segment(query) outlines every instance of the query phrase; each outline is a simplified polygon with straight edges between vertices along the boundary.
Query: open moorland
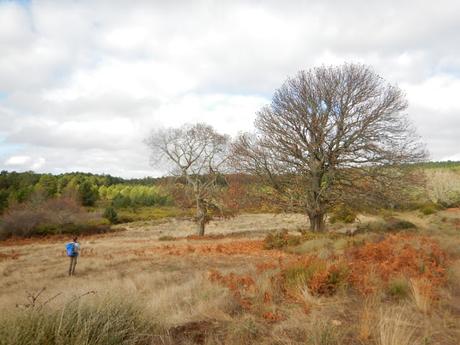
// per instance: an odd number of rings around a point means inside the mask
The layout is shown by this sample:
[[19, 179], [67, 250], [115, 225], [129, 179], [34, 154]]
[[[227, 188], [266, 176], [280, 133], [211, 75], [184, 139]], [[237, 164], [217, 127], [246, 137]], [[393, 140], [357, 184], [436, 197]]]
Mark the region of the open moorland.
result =
[[368, 344], [391, 345], [434, 344], [456, 345], [460, 336], [460, 208], [449, 208], [426, 215], [419, 211], [360, 216], [354, 224], [335, 223], [324, 233], [305, 232], [306, 217], [298, 214], [243, 214], [231, 219], [210, 222], [205, 237], [190, 236], [196, 227], [191, 221], [172, 218], [115, 225], [115, 232], [80, 236], [82, 250], [74, 277], [67, 277], [68, 261], [63, 247], [68, 238], [63, 235], [40, 238], [11, 238], [0, 243], [0, 305], [1, 311], [0, 344], [294, 344]]

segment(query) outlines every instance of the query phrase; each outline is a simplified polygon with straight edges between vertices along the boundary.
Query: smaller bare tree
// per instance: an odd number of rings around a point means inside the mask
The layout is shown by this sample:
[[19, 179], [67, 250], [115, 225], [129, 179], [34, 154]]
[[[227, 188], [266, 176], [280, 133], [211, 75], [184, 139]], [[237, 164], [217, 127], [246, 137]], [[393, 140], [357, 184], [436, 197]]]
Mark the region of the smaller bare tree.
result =
[[230, 139], [227, 135], [218, 134], [211, 126], [199, 123], [194, 125], [187, 124], [177, 128], [171, 128], [154, 131], [146, 141], [151, 151], [152, 163], [161, 165], [170, 169], [170, 173], [179, 177], [183, 177], [190, 188], [196, 203], [196, 209], [197, 235], [204, 235], [206, 223], [210, 220], [209, 210], [213, 208], [219, 208], [219, 204], [216, 198], [216, 192], [219, 188], [218, 182], [222, 175], [223, 169], [228, 157], [228, 146]]

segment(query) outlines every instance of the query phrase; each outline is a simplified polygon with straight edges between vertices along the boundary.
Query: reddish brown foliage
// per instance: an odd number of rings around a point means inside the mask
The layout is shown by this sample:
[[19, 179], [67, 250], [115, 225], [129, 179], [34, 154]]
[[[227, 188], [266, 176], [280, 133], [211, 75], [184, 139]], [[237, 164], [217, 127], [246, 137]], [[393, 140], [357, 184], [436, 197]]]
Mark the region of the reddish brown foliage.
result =
[[[231, 274], [224, 275], [217, 271], [212, 271], [208, 274], [210, 280], [228, 288], [239, 305], [244, 309], [262, 318], [268, 322], [276, 322], [282, 320], [283, 316], [278, 312], [274, 312], [275, 308], [287, 301], [298, 304], [305, 312], [309, 312], [309, 307], [299, 293], [299, 288], [306, 285], [311, 294], [322, 296], [332, 296], [340, 286], [351, 286], [361, 293], [369, 294], [384, 286], [393, 278], [403, 275], [423, 282], [427, 282], [428, 286], [419, 286], [435, 299], [437, 287], [445, 283], [446, 275], [447, 259], [445, 254], [433, 240], [427, 237], [397, 234], [389, 236], [379, 243], [368, 243], [358, 247], [351, 248], [342, 256], [333, 256], [327, 259], [322, 259], [315, 256], [304, 256], [300, 257], [288, 256], [283, 260], [283, 256], [279, 256], [279, 260], [271, 258], [264, 262], [257, 264], [255, 276]], [[256, 284], [256, 279], [269, 270], [278, 270], [269, 276], [270, 286], [268, 290]]]
[[231, 273], [227, 275], [223, 275], [219, 272], [215, 270], [211, 270], [209, 273], [209, 278], [212, 282], [216, 282], [228, 288], [231, 292], [233, 296], [243, 309], [247, 310], [251, 310], [252, 304], [250, 298], [243, 296], [243, 293], [249, 291], [255, 291], [256, 288], [254, 280], [250, 276], [246, 275], [238, 275], [234, 273]]
[[285, 318], [283, 315], [278, 312], [264, 312], [262, 316], [265, 320], [271, 323], [272, 323], [284, 320]]
[[274, 257], [285, 256], [285, 253], [278, 251], [266, 251], [263, 247], [263, 241], [259, 240], [243, 240], [239, 241], [234, 241], [215, 244], [201, 244], [192, 246], [188, 245], [164, 245], [158, 249], [165, 252], [170, 255], [183, 255], [189, 253], [193, 253], [205, 255], [237, 255], [260, 256]]
[[368, 243], [360, 247], [350, 249], [347, 254], [351, 270], [350, 281], [356, 289], [365, 294], [374, 292], [378, 287], [381, 282], [386, 283], [392, 278], [403, 275], [409, 278], [424, 278], [431, 282], [434, 286], [440, 286], [445, 282], [446, 276], [447, 257], [436, 242], [427, 237], [406, 235], [398, 234], [389, 236], [379, 243]]
[[[269, 270], [273, 270], [279, 267], [279, 262], [278, 260], [278, 264], [274, 262], [265, 262], [256, 264], [257, 273], [259, 273], [259, 274]], [[281, 257], [280, 258], [281, 260]]]
[[349, 270], [347, 264], [342, 261], [338, 258], [333, 257], [327, 260], [318, 258], [317, 256], [304, 256], [284, 263], [279, 274], [279, 279], [285, 290], [286, 295], [293, 299], [298, 299], [298, 295], [299, 287], [303, 286], [307, 286], [310, 293], [314, 295], [330, 296], [336, 293], [337, 289], [345, 283], [346, 283], [349, 275]]

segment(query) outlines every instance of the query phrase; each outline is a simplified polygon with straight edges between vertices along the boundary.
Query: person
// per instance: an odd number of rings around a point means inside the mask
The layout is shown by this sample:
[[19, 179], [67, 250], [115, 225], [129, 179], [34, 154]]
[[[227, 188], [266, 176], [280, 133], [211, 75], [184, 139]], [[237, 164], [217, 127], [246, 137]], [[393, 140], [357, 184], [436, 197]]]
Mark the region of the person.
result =
[[71, 276], [75, 274], [75, 268], [77, 263], [77, 259], [79, 255], [80, 249], [80, 245], [77, 237], [74, 237], [72, 242], [70, 242], [66, 245], [67, 255], [70, 257], [69, 276]]

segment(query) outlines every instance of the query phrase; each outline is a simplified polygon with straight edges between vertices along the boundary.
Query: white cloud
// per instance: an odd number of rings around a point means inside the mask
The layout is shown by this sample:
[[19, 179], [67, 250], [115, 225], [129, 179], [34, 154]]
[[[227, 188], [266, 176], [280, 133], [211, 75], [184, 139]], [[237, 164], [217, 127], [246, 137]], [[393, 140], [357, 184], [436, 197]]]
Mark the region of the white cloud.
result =
[[[232, 134], [250, 129], [257, 110], [270, 100], [271, 94], [287, 77], [299, 70], [323, 64], [337, 64], [346, 61], [362, 62], [374, 66], [375, 70], [392, 83], [398, 83], [406, 92], [411, 107], [407, 110], [435, 159], [460, 155], [459, 128], [460, 109], [456, 98], [460, 91], [460, 47], [457, 43], [460, 26], [460, 2], [452, 0], [430, 1], [399, 1], [371, 2], [362, 0], [338, 1], [252, 1], [140, 1], [135, 3], [107, 1], [61, 1], [43, 0], [24, 3], [9, 1], [0, 4], [0, 91], [8, 96], [0, 99], [0, 135], [4, 167], [56, 172], [79, 170], [112, 173], [124, 176], [141, 176], [160, 172], [160, 167], [149, 167], [148, 155], [142, 141], [151, 129], [161, 126], [175, 126], [187, 122], [208, 122], [221, 131]], [[5, 164], [14, 157], [31, 157], [21, 165]]]
[[27, 156], [10, 156], [4, 163], [5, 165], [10, 166], [21, 166], [26, 164], [30, 162], [31, 161], [31, 157]]
[[439, 112], [454, 111], [458, 111], [460, 117], [460, 102], [458, 102], [458, 97], [460, 94], [460, 76], [441, 74], [426, 79], [422, 82], [415, 84], [407, 84], [403, 86], [407, 93], [410, 103], [430, 110]]

